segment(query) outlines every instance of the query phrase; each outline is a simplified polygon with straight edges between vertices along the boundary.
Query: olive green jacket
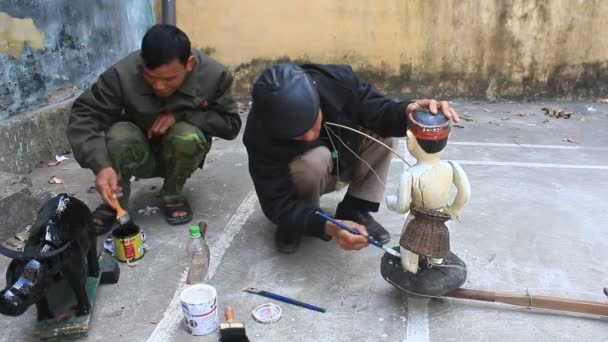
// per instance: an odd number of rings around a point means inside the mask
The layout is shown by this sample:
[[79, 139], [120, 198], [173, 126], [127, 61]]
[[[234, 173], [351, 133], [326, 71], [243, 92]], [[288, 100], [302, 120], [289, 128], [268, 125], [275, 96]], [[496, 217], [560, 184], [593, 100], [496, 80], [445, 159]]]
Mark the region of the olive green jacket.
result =
[[112, 124], [121, 121], [130, 121], [139, 126], [144, 133], [151, 127], [158, 114], [168, 112], [174, 113], [177, 121], [186, 121], [200, 128], [210, 142], [212, 136], [230, 140], [238, 135], [241, 125], [236, 103], [231, 95], [232, 76], [226, 68], [208, 56], [193, 49], [193, 55], [196, 60], [194, 67], [178, 90], [168, 98], [160, 98], [155, 95], [152, 89], [143, 79], [143, 62], [139, 51], [132, 53], [104, 72], [93, 85], [76, 99], [71, 110], [67, 131], [67, 136], [76, 159], [82, 167], [89, 168], [95, 173], [111, 164], [106, 145], [105, 134]]

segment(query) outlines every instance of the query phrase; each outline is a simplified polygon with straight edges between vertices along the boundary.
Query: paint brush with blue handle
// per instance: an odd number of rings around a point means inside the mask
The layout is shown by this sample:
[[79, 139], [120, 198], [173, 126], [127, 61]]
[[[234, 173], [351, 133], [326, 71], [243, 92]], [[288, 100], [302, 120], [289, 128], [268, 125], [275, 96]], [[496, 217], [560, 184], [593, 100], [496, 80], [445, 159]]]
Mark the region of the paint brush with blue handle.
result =
[[[362, 235], [358, 231], [354, 229], [349, 227], [343, 223], [331, 217], [320, 211], [316, 211], [315, 214], [316, 214], [331, 222], [336, 225], [340, 228], [345, 230], [352, 234], [357, 235]], [[367, 237], [369, 243], [375, 246], [380, 248], [386, 252], [396, 257], [401, 257], [401, 254], [395, 250], [382, 244], [381, 242], [377, 240], [372, 236]]]
[[260, 295], [265, 297], [274, 299], [280, 301], [298, 306], [322, 313], [324, 313], [327, 311], [325, 309], [311, 304], [306, 303], [274, 293], [262, 290], [255, 288], [245, 288], [241, 290], [243, 291]]

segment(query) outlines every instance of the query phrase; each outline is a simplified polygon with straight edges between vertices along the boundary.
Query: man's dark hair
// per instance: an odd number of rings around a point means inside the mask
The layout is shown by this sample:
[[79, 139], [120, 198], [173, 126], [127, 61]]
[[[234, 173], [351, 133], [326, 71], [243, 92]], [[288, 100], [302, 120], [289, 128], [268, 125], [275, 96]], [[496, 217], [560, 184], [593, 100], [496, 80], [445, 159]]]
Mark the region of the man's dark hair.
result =
[[173, 25], [158, 24], [149, 29], [143, 37], [141, 48], [141, 55], [147, 69], [154, 69], [162, 65], [170, 63], [177, 58], [184, 66], [191, 55], [191, 44], [189, 39], [183, 31]]

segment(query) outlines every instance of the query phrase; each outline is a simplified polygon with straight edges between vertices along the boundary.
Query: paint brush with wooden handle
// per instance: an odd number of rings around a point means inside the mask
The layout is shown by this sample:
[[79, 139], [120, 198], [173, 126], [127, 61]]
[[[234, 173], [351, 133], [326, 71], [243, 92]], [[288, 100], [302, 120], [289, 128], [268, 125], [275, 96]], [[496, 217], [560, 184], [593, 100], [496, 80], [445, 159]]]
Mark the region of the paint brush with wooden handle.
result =
[[234, 322], [234, 312], [231, 306], [225, 308], [225, 313], [227, 321], [220, 325], [220, 342], [250, 342], [246, 334], [244, 323]]
[[122, 227], [129, 227], [133, 226], [133, 222], [128, 212], [122, 208], [118, 200], [114, 194], [110, 186], [106, 187], [106, 194], [110, 201], [109, 205], [116, 211], [116, 219]]

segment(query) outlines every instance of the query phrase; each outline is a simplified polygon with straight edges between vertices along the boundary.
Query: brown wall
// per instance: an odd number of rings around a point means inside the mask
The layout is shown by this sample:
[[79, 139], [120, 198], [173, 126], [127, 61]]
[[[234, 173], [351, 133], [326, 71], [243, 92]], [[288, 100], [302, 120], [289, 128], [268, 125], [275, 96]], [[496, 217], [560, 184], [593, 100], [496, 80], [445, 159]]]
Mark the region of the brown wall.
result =
[[351, 64], [364, 76], [387, 90], [404, 92], [415, 97], [430, 96], [484, 98], [584, 97], [608, 95], [608, 36], [605, 32], [608, 22], [608, 1], [593, 0], [293, 0], [178, 0], [177, 5], [177, 24], [189, 34], [195, 47], [208, 51], [212, 56], [235, 70], [238, 82], [236, 89], [244, 93], [265, 64], [288, 58], [292, 60]]

